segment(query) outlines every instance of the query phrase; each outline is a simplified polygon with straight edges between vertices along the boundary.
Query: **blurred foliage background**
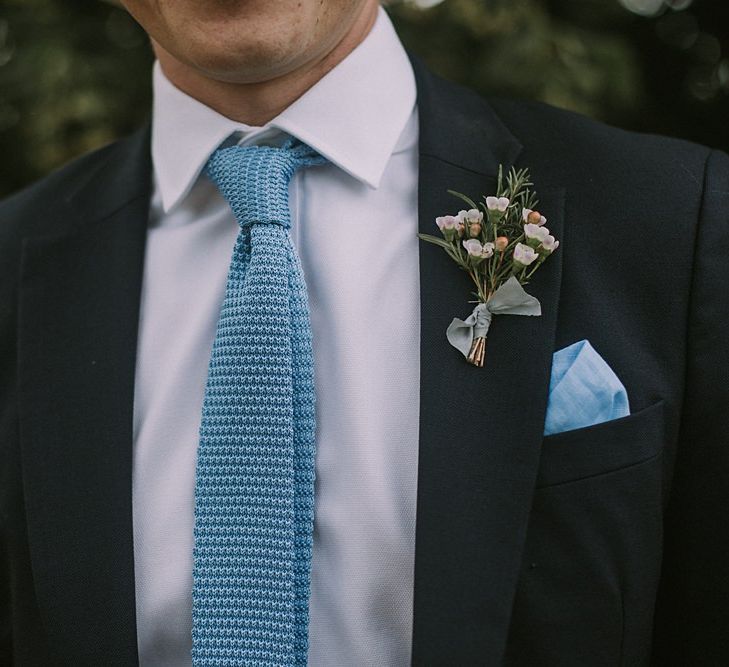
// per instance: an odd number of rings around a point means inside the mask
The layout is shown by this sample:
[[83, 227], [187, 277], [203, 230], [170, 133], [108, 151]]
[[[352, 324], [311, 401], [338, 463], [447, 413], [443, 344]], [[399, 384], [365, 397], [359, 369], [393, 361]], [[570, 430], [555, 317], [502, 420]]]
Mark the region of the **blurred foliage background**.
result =
[[[537, 99], [586, 114], [626, 128], [678, 136], [723, 149], [729, 149], [729, 0], [404, 0], [387, 6], [406, 45], [438, 72], [486, 93]], [[143, 32], [126, 13], [112, 2], [81, 0], [1, 0], [0, 21], [0, 196], [15, 191], [73, 157], [130, 132], [149, 117], [151, 51]]]

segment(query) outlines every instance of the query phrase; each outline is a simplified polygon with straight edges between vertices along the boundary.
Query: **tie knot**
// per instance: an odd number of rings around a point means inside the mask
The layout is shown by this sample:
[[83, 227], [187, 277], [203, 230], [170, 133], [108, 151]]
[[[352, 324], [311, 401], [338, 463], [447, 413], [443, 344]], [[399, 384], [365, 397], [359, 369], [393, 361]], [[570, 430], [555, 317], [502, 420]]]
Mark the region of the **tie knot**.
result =
[[265, 146], [236, 146], [218, 149], [210, 158], [206, 167], [208, 175], [228, 202], [240, 226], [256, 224], [277, 224], [286, 228], [290, 227], [290, 215], [288, 203], [288, 187], [293, 174], [301, 167], [322, 164], [327, 161], [308, 146], [291, 138], [280, 148]]

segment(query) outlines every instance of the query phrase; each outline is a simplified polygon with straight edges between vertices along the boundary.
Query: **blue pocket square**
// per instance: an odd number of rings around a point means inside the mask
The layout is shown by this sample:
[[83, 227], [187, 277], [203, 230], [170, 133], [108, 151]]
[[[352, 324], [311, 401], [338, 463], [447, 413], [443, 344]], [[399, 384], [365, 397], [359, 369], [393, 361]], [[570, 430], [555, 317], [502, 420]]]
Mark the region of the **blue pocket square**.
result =
[[630, 412], [627, 393], [624, 386], [609, 366], [594, 349], [587, 340], [582, 340], [554, 353], [553, 358], [547, 412], [545, 420], [544, 436], [584, 427], [627, 416]]

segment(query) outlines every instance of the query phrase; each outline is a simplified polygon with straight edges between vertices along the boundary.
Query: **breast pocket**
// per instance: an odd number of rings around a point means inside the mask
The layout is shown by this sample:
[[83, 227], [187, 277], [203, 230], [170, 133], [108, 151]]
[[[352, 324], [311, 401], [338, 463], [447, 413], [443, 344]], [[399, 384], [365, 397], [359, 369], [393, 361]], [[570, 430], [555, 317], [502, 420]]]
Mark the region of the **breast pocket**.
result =
[[549, 486], [599, 475], [639, 464], [658, 455], [662, 449], [664, 441], [664, 400], [650, 406], [626, 417], [543, 437], [537, 487]]

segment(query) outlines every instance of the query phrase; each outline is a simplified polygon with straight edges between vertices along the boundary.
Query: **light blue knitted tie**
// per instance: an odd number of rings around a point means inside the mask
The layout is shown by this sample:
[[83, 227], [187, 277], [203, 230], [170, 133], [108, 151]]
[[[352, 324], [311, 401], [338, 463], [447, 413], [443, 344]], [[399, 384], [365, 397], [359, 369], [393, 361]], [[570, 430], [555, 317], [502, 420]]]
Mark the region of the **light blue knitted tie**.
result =
[[236, 242], [211, 357], [203, 409], [196, 476], [192, 654], [194, 667], [226, 665], [306, 666], [308, 643], [308, 615], [312, 542], [315, 427], [313, 362], [307, 293], [299, 258], [291, 242], [288, 182], [299, 167], [322, 164], [325, 160], [303, 144], [290, 140], [281, 148], [257, 146], [218, 149], [207, 164], [207, 173], [229, 203], [241, 228]]

